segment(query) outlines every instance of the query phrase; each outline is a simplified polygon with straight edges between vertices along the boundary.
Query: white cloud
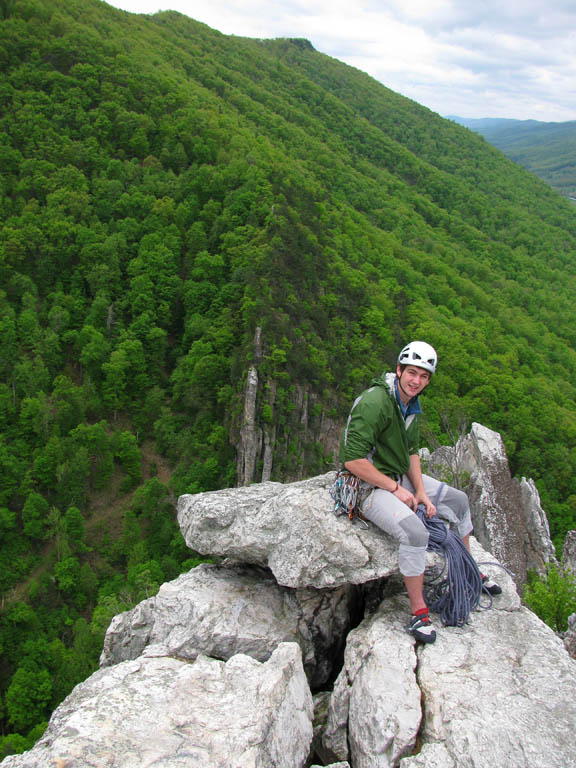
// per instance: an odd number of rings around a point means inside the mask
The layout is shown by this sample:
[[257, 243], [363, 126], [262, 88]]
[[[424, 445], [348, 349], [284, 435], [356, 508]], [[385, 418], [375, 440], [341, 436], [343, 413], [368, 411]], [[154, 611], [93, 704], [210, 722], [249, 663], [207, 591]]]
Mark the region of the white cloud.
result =
[[176, 10], [224, 33], [256, 38], [301, 37], [309, 39], [316, 49], [369, 73], [387, 86], [442, 114], [454, 114], [466, 117], [508, 117], [557, 121], [576, 119], [576, 89], [573, 83], [576, 64], [576, 6], [572, 0], [549, 0], [545, 6], [541, 0], [430, 0], [282, 0], [272, 3], [259, 0], [154, 0], [115, 0], [111, 4], [133, 12], [152, 13], [162, 8]]

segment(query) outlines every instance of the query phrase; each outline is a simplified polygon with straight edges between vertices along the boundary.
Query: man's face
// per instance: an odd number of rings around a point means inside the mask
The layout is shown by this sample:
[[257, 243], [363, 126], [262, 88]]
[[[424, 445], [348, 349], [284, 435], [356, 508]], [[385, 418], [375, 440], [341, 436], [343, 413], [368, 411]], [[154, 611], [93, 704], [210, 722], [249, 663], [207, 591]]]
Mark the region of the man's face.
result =
[[397, 366], [397, 374], [400, 392], [400, 397], [405, 404], [412, 398], [420, 394], [430, 381], [431, 376], [430, 372], [418, 367], [411, 365], [406, 365], [403, 370], [401, 366]]

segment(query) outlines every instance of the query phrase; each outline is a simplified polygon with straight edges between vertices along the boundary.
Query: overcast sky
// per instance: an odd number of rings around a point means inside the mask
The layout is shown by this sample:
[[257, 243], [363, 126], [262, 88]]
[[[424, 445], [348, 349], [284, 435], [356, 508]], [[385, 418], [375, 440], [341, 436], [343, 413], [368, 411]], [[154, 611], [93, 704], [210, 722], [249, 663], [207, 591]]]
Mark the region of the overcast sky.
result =
[[110, 5], [133, 12], [148, 13], [169, 9], [176, 10], [223, 33], [255, 38], [300, 37], [308, 39], [317, 50], [366, 72], [390, 88], [441, 114], [473, 118], [502, 117], [548, 121], [576, 121], [576, 0], [377, 0], [177, 0], [114, 0]]

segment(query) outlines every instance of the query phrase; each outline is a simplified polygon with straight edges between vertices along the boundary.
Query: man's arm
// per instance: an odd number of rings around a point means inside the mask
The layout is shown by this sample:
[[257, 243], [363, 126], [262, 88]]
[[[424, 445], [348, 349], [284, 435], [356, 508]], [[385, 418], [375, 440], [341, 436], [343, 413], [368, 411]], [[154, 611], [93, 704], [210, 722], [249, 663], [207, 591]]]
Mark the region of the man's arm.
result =
[[411, 492], [401, 486], [393, 479], [379, 471], [367, 458], [361, 458], [346, 462], [344, 466], [349, 471], [361, 479], [377, 487], [392, 493], [401, 501], [414, 510], [415, 510], [417, 505], [415, 497]]
[[425, 505], [426, 509], [426, 513], [429, 518], [436, 514], [436, 508], [429, 498], [424, 489], [420, 458], [418, 454], [414, 454], [410, 456], [410, 468], [407, 474], [415, 490], [414, 494], [416, 502], [416, 506], [421, 503]]

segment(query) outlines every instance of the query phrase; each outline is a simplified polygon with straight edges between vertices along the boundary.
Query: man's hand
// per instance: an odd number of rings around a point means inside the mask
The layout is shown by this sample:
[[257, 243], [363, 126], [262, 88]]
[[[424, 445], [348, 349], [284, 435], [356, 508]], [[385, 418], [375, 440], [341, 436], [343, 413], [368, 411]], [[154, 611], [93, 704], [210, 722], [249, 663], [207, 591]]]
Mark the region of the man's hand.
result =
[[418, 454], [414, 454], [410, 456], [410, 468], [408, 475], [413, 487], [416, 489], [415, 494], [416, 505], [414, 511], [420, 503], [425, 506], [427, 518], [432, 518], [436, 513], [436, 509], [424, 490], [422, 476], [420, 459]]
[[417, 500], [415, 496], [407, 489], [399, 485], [397, 490], [393, 494], [402, 502], [411, 508], [415, 513], [417, 506]]
[[429, 518], [433, 517], [437, 512], [435, 505], [431, 501], [425, 492], [422, 490], [421, 492], [416, 494], [416, 498], [417, 506], [420, 504], [424, 505], [426, 509], [426, 516]]

